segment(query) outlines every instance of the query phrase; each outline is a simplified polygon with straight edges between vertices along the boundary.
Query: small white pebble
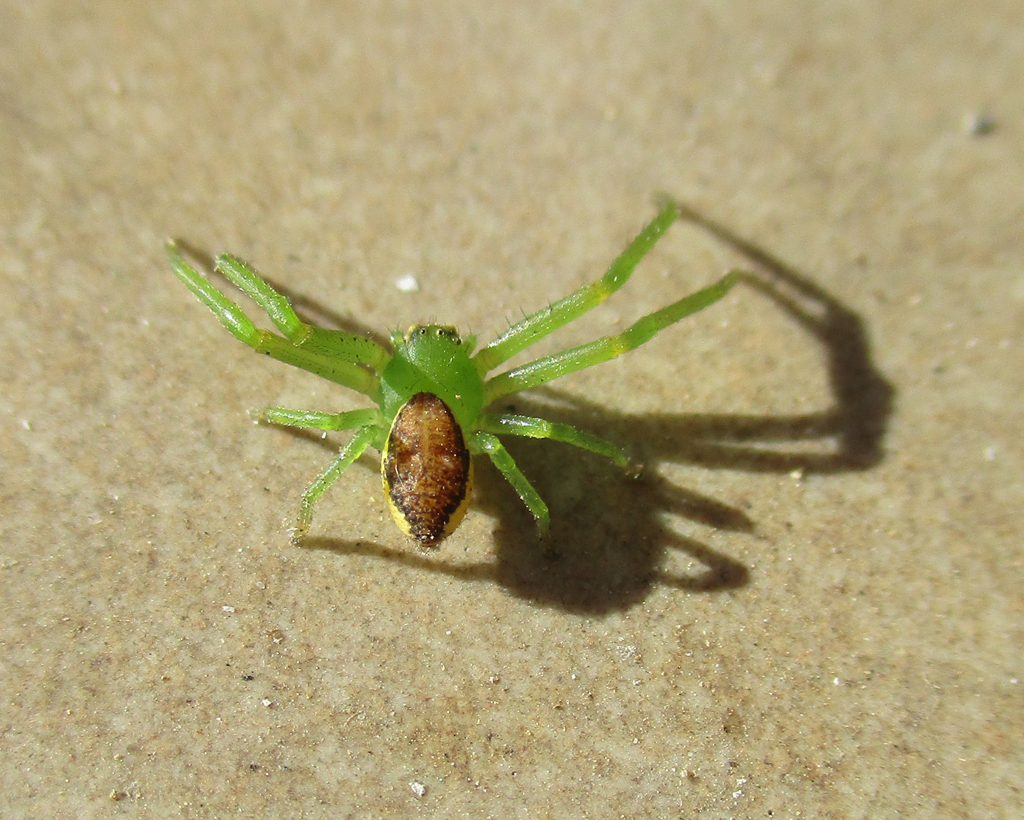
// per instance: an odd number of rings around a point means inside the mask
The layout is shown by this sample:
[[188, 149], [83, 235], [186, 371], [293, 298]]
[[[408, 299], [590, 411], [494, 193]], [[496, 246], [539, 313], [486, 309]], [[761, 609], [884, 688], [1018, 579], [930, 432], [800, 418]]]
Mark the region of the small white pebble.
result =
[[412, 274], [406, 275], [396, 280], [395, 285], [400, 292], [409, 293], [418, 292], [420, 288], [417, 279]]
[[427, 790], [425, 785], [421, 783], [413, 781], [409, 783], [410, 788], [416, 797], [423, 797], [426, 793]]
[[222, 606], [222, 610], [226, 613], [233, 613], [235, 612], [235, 608], [233, 606], [229, 606], [225, 605], [226, 606]]

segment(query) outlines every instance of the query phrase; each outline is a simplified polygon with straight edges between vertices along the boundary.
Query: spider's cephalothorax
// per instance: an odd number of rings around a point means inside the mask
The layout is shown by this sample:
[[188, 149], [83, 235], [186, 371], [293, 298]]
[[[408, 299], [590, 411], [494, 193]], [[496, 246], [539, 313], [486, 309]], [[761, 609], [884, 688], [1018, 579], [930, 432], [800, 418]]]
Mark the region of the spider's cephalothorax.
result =
[[509, 481], [544, 532], [549, 526], [549, 509], [511, 457], [497, 436], [516, 435], [564, 442], [606, 456], [624, 467], [629, 462], [618, 446], [568, 425], [514, 414], [483, 412], [495, 400], [608, 360], [645, 343], [659, 331], [722, 298], [740, 276], [732, 270], [716, 283], [639, 319], [623, 332], [529, 362], [489, 377], [488, 373], [547, 335], [587, 312], [625, 284], [639, 262], [678, 216], [678, 207], [670, 202], [630, 244], [602, 278], [520, 321], [474, 354], [474, 339], [462, 340], [453, 326], [415, 325], [405, 334], [392, 336], [393, 351], [366, 337], [302, 323], [287, 299], [271, 287], [250, 266], [230, 254], [218, 257], [216, 268], [265, 310], [281, 334], [257, 328], [241, 309], [188, 264], [172, 241], [166, 247], [173, 271], [196, 296], [213, 311], [232, 334], [258, 351], [367, 395], [376, 407], [337, 413], [269, 408], [257, 414], [259, 421], [324, 430], [356, 430], [335, 459], [303, 494], [293, 538], [301, 538], [309, 529], [314, 504], [335, 479], [370, 446], [382, 453], [382, 476], [388, 504], [400, 528], [422, 544], [432, 546], [451, 533], [462, 519], [469, 501], [472, 482], [471, 455], [485, 453]]

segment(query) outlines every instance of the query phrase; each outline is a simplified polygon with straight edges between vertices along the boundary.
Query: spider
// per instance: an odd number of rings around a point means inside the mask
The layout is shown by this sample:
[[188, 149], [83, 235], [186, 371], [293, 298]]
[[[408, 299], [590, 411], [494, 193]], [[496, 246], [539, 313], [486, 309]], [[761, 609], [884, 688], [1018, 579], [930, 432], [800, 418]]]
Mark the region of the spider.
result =
[[548, 507], [504, 447], [499, 436], [510, 435], [555, 440], [603, 455], [623, 467], [630, 466], [624, 451], [610, 442], [566, 424], [511, 413], [483, 412], [497, 400], [609, 360], [647, 342], [661, 330], [721, 299], [741, 276], [735, 269], [713, 284], [639, 319], [624, 332], [540, 358], [489, 377], [492, 370], [554, 331], [592, 309], [625, 284], [639, 262], [678, 217], [678, 206], [669, 202], [624, 251], [601, 278], [521, 320], [475, 353], [475, 338], [462, 338], [454, 327], [443, 325], [414, 325], [405, 333], [391, 333], [392, 351], [364, 336], [310, 325], [299, 319], [287, 298], [275, 290], [249, 265], [229, 253], [217, 257], [216, 268], [266, 312], [281, 335], [258, 328], [239, 307], [189, 265], [172, 240], [165, 244], [172, 271], [236, 338], [260, 352], [368, 396], [377, 406], [336, 413], [270, 407], [254, 414], [257, 421], [326, 431], [355, 430], [351, 439], [302, 495], [293, 542], [309, 532], [314, 505], [337, 478], [370, 446], [381, 452], [381, 472], [387, 503], [399, 528], [422, 545], [434, 546], [454, 531], [465, 514], [472, 490], [472, 454], [486, 453], [516, 491], [544, 535], [551, 524]]

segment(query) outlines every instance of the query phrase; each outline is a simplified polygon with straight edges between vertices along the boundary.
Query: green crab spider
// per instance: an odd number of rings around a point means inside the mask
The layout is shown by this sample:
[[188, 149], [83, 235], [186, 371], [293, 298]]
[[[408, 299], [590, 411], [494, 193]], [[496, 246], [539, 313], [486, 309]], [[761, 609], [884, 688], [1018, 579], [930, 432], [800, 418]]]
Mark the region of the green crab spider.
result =
[[740, 277], [735, 269], [713, 284], [637, 320], [624, 332], [540, 358], [489, 377], [493, 369], [596, 306], [625, 284], [639, 262], [678, 217], [678, 206], [669, 202], [626, 248], [601, 278], [521, 320], [474, 354], [475, 338], [461, 338], [455, 328], [442, 325], [415, 325], [403, 334], [391, 334], [392, 351], [366, 337], [301, 322], [288, 300], [237, 257], [226, 254], [217, 257], [216, 268], [265, 311], [281, 334], [259, 329], [235, 303], [188, 264], [172, 240], [165, 248], [174, 273], [236, 338], [260, 352], [368, 396], [376, 407], [334, 413], [269, 407], [255, 414], [257, 421], [327, 431], [354, 430], [354, 435], [304, 493], [292, 538], [296, 542], [309, 532], [314, 505], [335, 480], [370, 446], [380, 451], [385, 498], [400, 529], [423, 545], [432, 547], [451, 533], [462, 519], [472, 491], [472, 454], [486, 454], [514, 488], [544, 534], [550, 525], [549, 509], [498, 438], [507, 435], [556, 440], [605, 456], [624, 468], [630, 462], [617, 445], [568, 425], [510, 413], [483, 412], [497, 400], [609, 360], [643, 344], [665, 328], [721, 299]]

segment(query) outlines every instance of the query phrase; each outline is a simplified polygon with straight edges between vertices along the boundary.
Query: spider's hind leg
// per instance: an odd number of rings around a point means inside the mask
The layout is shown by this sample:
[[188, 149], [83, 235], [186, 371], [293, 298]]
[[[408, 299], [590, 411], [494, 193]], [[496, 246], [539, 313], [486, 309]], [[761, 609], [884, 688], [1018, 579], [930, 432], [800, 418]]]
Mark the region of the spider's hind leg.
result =
[[542, 537], [547, 535], [550, 525], [550, 519], [548, 507], [539, 494], [522, 472], [504, 446], [496, 436], [487, 432], [477, 430], [469, 436], [470, 451], [477, 453], [486, 453], [513, 487], [534, 518]]
[[308, 533], [312, 518], [313, 506], [339, 476], [371, 446], [377, 447], [382, 446], [382, 441], [387, 431], [373, 425], [367, 425], [357, 430], [353, 437], [342, 449], [334, 460], [314, 481], [302, 495], [298, 520], [292, 532], [292, 543], [299, 541]]
[[286, 426], [333, 431], [346, 430], [369, 425], [383, 427], [387, 425], [380, 409], [374, 408], [362, 409], [332, 414], [317, 411], [295, 410], [284, 408], [267, 408], [250, 413], [255, 421]]
[[595, 435], [579, 430], [571, 425], [553, 422], [540, 418], [509, 414], [482, 414], [478, 421], [478, 428], [487, 432], [500, 435], [515, 435], [524, 437], [549, 439], [572, 445], [607, 457], [623, 468], [628, 468], [631, 464], [624, 452], [616, 445]]

